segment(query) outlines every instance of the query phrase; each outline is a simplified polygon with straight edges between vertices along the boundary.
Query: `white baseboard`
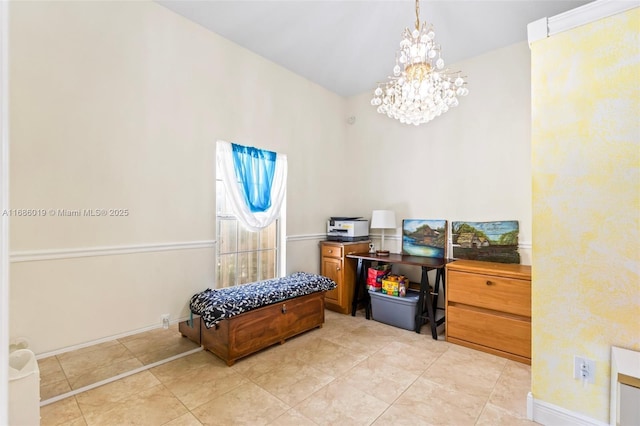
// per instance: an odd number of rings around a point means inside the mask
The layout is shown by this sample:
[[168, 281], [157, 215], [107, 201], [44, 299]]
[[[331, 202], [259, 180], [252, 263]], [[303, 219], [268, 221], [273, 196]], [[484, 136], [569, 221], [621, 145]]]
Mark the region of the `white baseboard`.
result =
[[[87, 342], [44, 353], [36, 354], [36, 358], [37, 360], [84, 348], [111, 341], [152, 330], [162, 328], [162, 324], [158, 324], [115, 335], [110, 336]], [[170, 326], [186, 320], [190, 317], [182, 317], [184, 318], [175, 319], [170, 321]], [[15, 340], [21, 338], [16, 338]]]
[[45, 406], [61, 400], [98, 387], [141, 372], [192, 354], [202, 351], [204, 347], [200, 346], [191, 350], [167, 358], [120, 374], [92, 384], [64, 393], [40, 402], [40, 407]]
[[536, 399], [529, 393], [527, 397], [527, 416], [529, 419], [546, 426], [608, 426], [608, 424], [594, 419], [579, 413], [573, 412], [564, 408]]

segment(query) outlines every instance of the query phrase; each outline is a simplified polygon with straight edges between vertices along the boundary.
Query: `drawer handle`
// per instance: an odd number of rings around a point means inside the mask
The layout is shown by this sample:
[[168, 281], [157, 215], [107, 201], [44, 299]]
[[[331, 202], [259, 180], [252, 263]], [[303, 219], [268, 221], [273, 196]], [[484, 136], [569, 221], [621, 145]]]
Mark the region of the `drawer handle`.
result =
[[487, 280], [486, 283], [487, 286], [490, 286], [495, 284], [495, 283], [489, 280]]
[[287, 312], [286, 304], [283, 304], [281, 310], [283, 314], [286, 314]]
[[342, 269], [340, 267], [336, 267], [336, 271], [340, 271]]
[[333, 252], [331, 249], [327, 251], [330, 253], [334, 253]]

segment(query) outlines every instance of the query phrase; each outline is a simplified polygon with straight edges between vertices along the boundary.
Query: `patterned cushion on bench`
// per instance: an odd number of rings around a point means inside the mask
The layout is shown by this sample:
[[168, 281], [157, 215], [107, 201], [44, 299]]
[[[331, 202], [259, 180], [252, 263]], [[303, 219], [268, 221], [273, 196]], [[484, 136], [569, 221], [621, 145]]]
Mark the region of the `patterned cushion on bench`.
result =
[[320, 275], [303, 272], [298, 272], [285, 277], [244, 284], [220, 289], [208, 289], [191, 297], [190, 306], [191, 312], [201, 316], [207, 328], [211, 328], [224, 319], [267, 305], [292, 298], [320, 291], [326, 291], [336, 288], [336, 284], [333, 280]]

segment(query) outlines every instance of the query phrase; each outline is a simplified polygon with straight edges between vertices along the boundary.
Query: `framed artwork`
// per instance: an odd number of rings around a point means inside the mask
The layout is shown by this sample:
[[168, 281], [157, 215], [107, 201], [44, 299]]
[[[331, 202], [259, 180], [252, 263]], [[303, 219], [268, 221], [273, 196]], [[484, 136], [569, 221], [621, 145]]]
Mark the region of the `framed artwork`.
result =
[[447, 220], [404, 219], [402, 227], [402, 254], [429, 257], [446, 258], [447, 236]]
[[452, 232], [453, 258], [506, 263], [520, 263], [520, 257], [518, 251], [518, 243], [519, 225], [518, 221], [467, 222], [463, 221], [453, 221], [452, 226]]

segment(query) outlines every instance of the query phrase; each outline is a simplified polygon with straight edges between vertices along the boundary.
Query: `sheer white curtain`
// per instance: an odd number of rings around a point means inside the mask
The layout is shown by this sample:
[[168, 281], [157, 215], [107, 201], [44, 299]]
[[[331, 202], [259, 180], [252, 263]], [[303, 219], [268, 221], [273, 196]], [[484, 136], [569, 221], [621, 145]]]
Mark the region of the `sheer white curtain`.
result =
[[269, 208], [262, 212], [252, 212], [246, 202], [243, 192], [243, 186], [236, 174], [235, 169], [232, 144], [225, 141], [217, 141], [217, 166], [222, 175], [224, 186], [228, 196], [231, 201], [231, 205], [233, 212], [241, 223], [248, 229], [252, 231], [259, 231], [269, 225], [280, 216], [280, 211], [286, 195], [287, 167], [287, 157], [283, 154], [277, 153], [275, 169], [270, 193], [271, 197], [271, 204]]

